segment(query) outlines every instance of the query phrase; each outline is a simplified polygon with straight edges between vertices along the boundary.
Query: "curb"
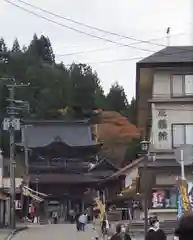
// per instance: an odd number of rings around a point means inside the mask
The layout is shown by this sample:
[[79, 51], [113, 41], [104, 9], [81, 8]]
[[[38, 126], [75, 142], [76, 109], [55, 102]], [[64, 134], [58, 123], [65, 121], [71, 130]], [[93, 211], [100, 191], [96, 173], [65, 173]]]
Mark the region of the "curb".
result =
[[26, 226], [22, 227], [21, 227], [14, 230], [10, 232], [6, 238], [3, 240], [10, 240], [17, 234], [28, 229], [28, 227]]

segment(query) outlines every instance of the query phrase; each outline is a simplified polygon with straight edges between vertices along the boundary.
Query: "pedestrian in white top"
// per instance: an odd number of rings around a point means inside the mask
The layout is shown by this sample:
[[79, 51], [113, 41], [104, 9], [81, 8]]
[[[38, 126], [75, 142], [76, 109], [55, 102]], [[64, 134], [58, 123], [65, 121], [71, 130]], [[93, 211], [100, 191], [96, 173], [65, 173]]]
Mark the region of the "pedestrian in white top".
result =
[[81, 231], [85, 231], [85, 226], [87, 222], [87, 215], [88, 214], [85, 213], [81, 214], [79, 218], [80, 228]]

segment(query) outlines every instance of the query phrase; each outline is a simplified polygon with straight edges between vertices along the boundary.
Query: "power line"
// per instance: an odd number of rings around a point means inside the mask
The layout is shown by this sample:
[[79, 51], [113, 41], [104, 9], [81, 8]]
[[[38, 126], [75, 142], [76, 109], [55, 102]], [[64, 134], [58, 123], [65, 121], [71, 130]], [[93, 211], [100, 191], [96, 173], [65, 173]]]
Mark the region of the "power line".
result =
[[141, 43], [151, 44], [156, 45], [160, 47], [166, 47], [168, 46], [164, 44], [160, 44], [152, 42], [152, 40], [144, 40], [138, 39], [134, 37], [130, 36], [127, 36], [113, 32], [100, 28], [89, 25], [66, 17], [60, 15], [47, 10], [34, 5], [29, 3], [22, 0], [17, 0], [17, 1], [22, 3], [35, 9], [39, 10], [43, 12], [59, 18], [79, 25], [82, 26], [86, 27], [90, 29], [95, 30], [108, 34], [115, 36], [121, 37], [121, 38], [130, 40], [134, 40], [136, 42], [129, 44], [132, 45], [133, 45]]
[[37, 13], [27, 9], [8, 0], [3, 0], [6, 2], [20, 9], [38, 17], [53, 23], [60, 26], [64, 27], [71, 30], [91, 37], [94, 38], [108, 42], [116, 44], [120, 46], [123, 46], [136, 49], [139, 50], [146, 51], [144, 52], [156, 53], [156, 51], [151, 50], [143, 48], [132, 46], [128, 45], [130, 44], [125, 44], [114, 41], [110, 39], [106, 38], [91, 34], [92, 33], [85, 32], [81, 30], [71, 27], [62, 23], [60, 23], [47, 17], [41, 15]]
[[[102, 40], [108, 42], [116, 44], [120, 46], [123, 46], [140, 50], [147, 52], [153, 53], [157, 53], [157, 52], [152, 50], [131, 46], [128, 44], [124, 44], [111, 40], [110, 39], [97, 36], [83, 31], [77, 29], [58, 22], [34, 12], [27, 9], [8, 0], [3, 0], [6, 2], [20, 9], [38, 17], [53, 23], [60, 26], [64, 27], [82, 34], [84, 34], [88, 36]], [[179, 51], [175, 53], [169, 54], [159, 53], [159, 55], [166, 56], [171, 55], [180, 54], [184, 52], [190, 52], [190, 50], [187, 50], [183, 49], [183, 51]], [[189, 59], [190, 58], [184, 57], [182, 58], [187, 59]], [[192, 49], [191, 51], [193, 51]]]
[[[75, 55], [79, 55], [87, 53], [91, 53], [96, 52], [105, 51], [113, 49], [114, 48], [110, 47], [108, 48], [99, 48], [82, 51], [69, 53], [54, 54], [56, 55], [54, 56], [62, 57], [66, 57]], [[160, 40], [166, 38], [167, 38], [167, 36], [163, 36], [165, 37], [156, 38], [149, 40], [151, 41], [155, 41]], [[171, 35], [171, 37], [173, 37], [181, 35], [185, 35], [186, 33], [187, 32], [182, 32], [180, 33]], [[117, 46], [120, 47], [126, 47], [124, 46]]]
[[[144, 57], [135, 57], [131, 58], [127, 58], [110, 60], [105, 61], [93, 62], [87, 63], [89, 62], [83, 63], [88, 65], [101, 64], [105, 64], [119, 62], [124, 62], [128, 61], [139, 60], [143, 58]], [[73, 64], [63, 64], [66, 66], [70, 66]]]

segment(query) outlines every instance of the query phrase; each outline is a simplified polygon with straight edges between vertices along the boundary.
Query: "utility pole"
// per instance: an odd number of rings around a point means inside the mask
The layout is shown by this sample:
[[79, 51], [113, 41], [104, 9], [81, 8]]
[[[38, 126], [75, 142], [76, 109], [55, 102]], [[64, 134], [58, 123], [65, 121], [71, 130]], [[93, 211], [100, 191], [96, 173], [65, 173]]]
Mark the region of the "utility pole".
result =
[[10, 223], [11, 229], [15, 229], [15, 145], [14, 126], [13, 124], [15, 116], [14, 117], [14, 112], [13, 107], [14, 109], [15, 90], [14, 85], [10, 87], [9, 90], [10, 95], [9, 96], [11, 101], [10, 104], [11, 113], [10, 118], [10, 123], [11, 123], [9, 127], [10, 139], [10, 197], [11, 195], [10, 202]]
[[15, 229], [16, 225], [15, 216], [15, 169], [16, 165], [15, 158], [15, 130], [20, 130], [20, 119], [14, 117], [18, 113], [18, 111], [22, 110], [21, 106], [19, 107], [16, 106], [17, 103], [21, 104], [25, 103], [23, 101], [15, 99], [15, 88], [17, 88], [29, 86], [29, 84], [16, 84], [15, 79], [8, 79], [6, 80], [10, 80], [14, 83], [12, 84], [7, 86], [9, 90], [9, 99], [7, 99], [10, 103], [8, 107], [7, 108], [7, 112], [10, 117], [9, 118], [5, 118], [3, 124], [3, 129], [9, 131], [10, 137], [10, 217], [10, 227], [11, 229]]
[[29, 155], [27, 154], [29, 154], [28, 143], [28, 132], [27, 134], [28, 125], [25, 124], [24, 127], [24, 143], [25, 159], [25, 172], [27, 180], [27, 186], [29, 186], [28, 176], [29, 172], [29, 158], [28, 160]]
[[[29, 154], [28, 143], [28, 132], [27, 134], [28, 125], [25, 124], [24, 127], [24, 146], [25, 162], [25, 179], [27, 187], [29, 187], [29, 158], [28, 160], [29, 155], [27, 154]], [[29, 202], [29, 197], [27, 197], [27, 202], [25, 212], [25, 216], [27, 219], [28, 214]]]

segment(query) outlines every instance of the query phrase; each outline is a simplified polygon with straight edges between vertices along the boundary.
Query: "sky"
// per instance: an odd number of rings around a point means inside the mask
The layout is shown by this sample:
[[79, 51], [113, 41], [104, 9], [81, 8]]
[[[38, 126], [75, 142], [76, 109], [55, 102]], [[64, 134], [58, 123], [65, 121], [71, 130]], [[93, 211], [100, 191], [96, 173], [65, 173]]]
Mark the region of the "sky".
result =
[[[48, 0], [22, 0], [24, 1], [54, 13], [73, 20], [121, 35], [117, 36], [85, 27], [32, 8], [16, 0], [9, 0], [9, 1], [56, 22], [62, 25], [55, 24], [49, 21], [33, 15], [10, 4], [4, 0], [0, 0], [0, 34], [5, 40], [10, 48], [14, 39], [17, 37], [21, 45], [28, 45], [35, 32], [38, 35], [44, 34], [50, 38], [56, 57], [57, 62], [63, 61], [67, 66], [73, 62], [90, 64], [97, 73], [100, 79], [105, 92], [107, 93], [111, 85], [117, 81], [123, 86], [129, 100], [135, 95], [135, 84], [136, 62], [152, 53], [161, 49], [168, 44], [168, 40], [166, 36], [166, 30], [170, 26], [170, 45], [189, 45], [193, 44], [193, 0], [116, 0]], [[63, 26], [68, 26], [77, 30], [104, 39], [98, 39], [79, 32], [68, 29]], [[141, 41], [151, 40], [151, 43], [139, 42]], [[139, 41], [128, 39], [128, 36], [136, 39]]]

